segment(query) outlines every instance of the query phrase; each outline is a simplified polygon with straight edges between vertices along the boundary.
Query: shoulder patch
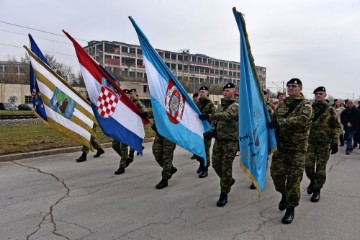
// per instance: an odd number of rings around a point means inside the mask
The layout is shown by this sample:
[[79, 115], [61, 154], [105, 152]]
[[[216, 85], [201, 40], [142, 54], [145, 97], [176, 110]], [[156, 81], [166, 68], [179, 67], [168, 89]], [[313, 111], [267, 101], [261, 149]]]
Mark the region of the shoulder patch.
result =
[[307, 103], [303, 106], [307, 107], [311, 107], [311, 104]]

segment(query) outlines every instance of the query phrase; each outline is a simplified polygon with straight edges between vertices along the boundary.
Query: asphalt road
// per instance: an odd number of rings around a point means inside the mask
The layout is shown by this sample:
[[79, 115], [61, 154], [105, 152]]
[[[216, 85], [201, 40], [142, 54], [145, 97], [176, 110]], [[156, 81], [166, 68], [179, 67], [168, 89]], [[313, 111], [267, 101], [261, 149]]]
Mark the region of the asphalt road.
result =
[[356, 149], [351, 155], [345, 155], [342, 147], [337, 155], [331, 156], [328, 165], [328, 178], [318, 203], [312, 203], [305, 190], [310, 181], [304, 176], [302, 183], [301, 205], [295, 209], [295, 220], [289, 225], [280, 224], [283, 213], [276, 208], [281, 197], [274, 189], [271, 177], [267, 177], [267, 187], [260, 198], [257, 192], [249, 189], [250, 182], [245, 174], [240, 168], [238, 157], [234, 162], [233, 175], [236, 181], [229, 196], [229, 203], [221, 209], [215, 205], [220, 193], [219, 180], [212, 168], [208, 177], [200, 180], [195, 172], [199, 164], [189, 158], [193, 155], [177, 146], [173, 164], [179, 169], [169, 182], [169, 187], [157, 191], [154, 186], [161, 180], [161, 171], [151, 152], [151, 143], [146, 143], [143, 157], [138, 156], [123, 175], [116, 176], [112, 173], [118, 168], [119, 158], [111, 148], [105, 149], [106, 153], [96, 160], [90, 153], [87, 161], [79, 164], [75, 160], [81, 152], [25, 159], [0, 163], [0, 239], [36, 239], [40, 240], [65, 239], [99, 239], [103, 240], [118, 239], [227, 239], [231, 240], [242, 239], [272, 239], [276, 240], [287, 239], [318, 239], [335, 240], [360, 239], [360, 149]]

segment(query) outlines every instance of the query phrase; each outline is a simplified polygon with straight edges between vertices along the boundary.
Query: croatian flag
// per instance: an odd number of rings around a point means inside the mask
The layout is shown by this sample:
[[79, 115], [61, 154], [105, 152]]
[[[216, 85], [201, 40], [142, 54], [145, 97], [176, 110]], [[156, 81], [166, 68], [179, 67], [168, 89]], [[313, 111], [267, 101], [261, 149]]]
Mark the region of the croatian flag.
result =
[[266, 177], [266, 171], [268, 154], [276, 150], [276, 141], [274, 131], [274, 129], [268, 129], [266, 123], [271, 121], [260, 85], [256, 73], [252, 55], [250, 49], [250, 45], [247, 36], [245, 25], [245, 21], [240, 13], [234, 8], [233, 11], [240, 33], [240, 56], [240, 75], [239, 98], [239, 137], [241, 166], [247, 174], [260, 193], [264, 190]]
[[67, 32], [63, 31], [69, 39], [73, 42], [80, 65], [81, 70], [89, 97], [94, 114], [103, 132], [108, 136], [128, 145], [133, 149], [142, 154], [142, 142], [145, 135], [143, 124], [149, 123], [148, 119], [138, 116], [141, 112], [132, 101], [115, 82], [115, 80], [77, 43], [75, 39], [70, 36]]
[[150, 93], [150, 97], [157, 129], [160, 135], [173, 142], [185, 149], [203, 158], [207, 161], [204, 144], [203, 133], [212, 130], [208, 121], [203, 121], [199, 119], [200, 111], [180, 83], [172, 73], [151, 45], [146, 37], [131, 17], [129, 17], [137, 33], [141, 47], [147, 75]]

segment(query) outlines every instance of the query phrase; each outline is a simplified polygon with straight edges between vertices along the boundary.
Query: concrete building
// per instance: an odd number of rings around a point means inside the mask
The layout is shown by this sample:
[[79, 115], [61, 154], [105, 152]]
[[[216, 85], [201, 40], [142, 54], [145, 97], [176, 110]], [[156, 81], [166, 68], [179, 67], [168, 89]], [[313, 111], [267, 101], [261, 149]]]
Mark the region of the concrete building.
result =
[[[189, 50], [184, 50], [180, 52], [174, 52], [157, 49], [158, 53], [170, 69], [179, 80], [183, 79], [190, 82], [195, 86], [195, 83], [203, 84], [224, 84], [230, 82], [238, 85], [240, 76], [240, 62], [217, 59], [201, 54], [190, 54]], [[117, 76], [129, 77], [139, 79], [139, 83], [145, 92], [147, 91], [147, 85], [145, 81], [141, 84], [141, 79], [145, 80], [146, 76], [146, 72], [143, 63], [142, 54], [140, 46], [120, 42], [98, 41], [92, 41], [84, 48], [91, 56]], [[262, 88], [266, 88], [266, 67], [255, 66]], [[198, 91], [195, 88], [191, 91]]]

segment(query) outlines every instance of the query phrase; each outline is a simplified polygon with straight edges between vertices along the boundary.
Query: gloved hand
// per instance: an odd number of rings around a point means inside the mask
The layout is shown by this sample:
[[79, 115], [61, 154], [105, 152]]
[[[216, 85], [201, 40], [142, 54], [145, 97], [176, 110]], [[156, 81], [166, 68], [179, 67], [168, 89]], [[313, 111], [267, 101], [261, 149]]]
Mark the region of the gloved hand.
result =
[[210, 132], [205, 132], [204, 135], [204, 139], [207, 140], [211, 140], [213, 136], [213, 135], [212, 131], [208, 131]]
[[336, 143], [332, 143], [329, 150], [331, 150], [331, 154], [334, 154], [338, 152], [338, 144]]
[[203, 114], [199, 115], [199, 118], [202, 120], [206, 120], [210, 121], [209, 115], [207, 114]]
[[147, 112], [143, 112], [138, 115], [142, 118], [148, 118], [148, 113]]
[[272, 129], [276, 127], [277, 125], [278, 127], [278, 124], [276, 120], [275, 121], [269, 122], [266, 123], [268, 128]]

